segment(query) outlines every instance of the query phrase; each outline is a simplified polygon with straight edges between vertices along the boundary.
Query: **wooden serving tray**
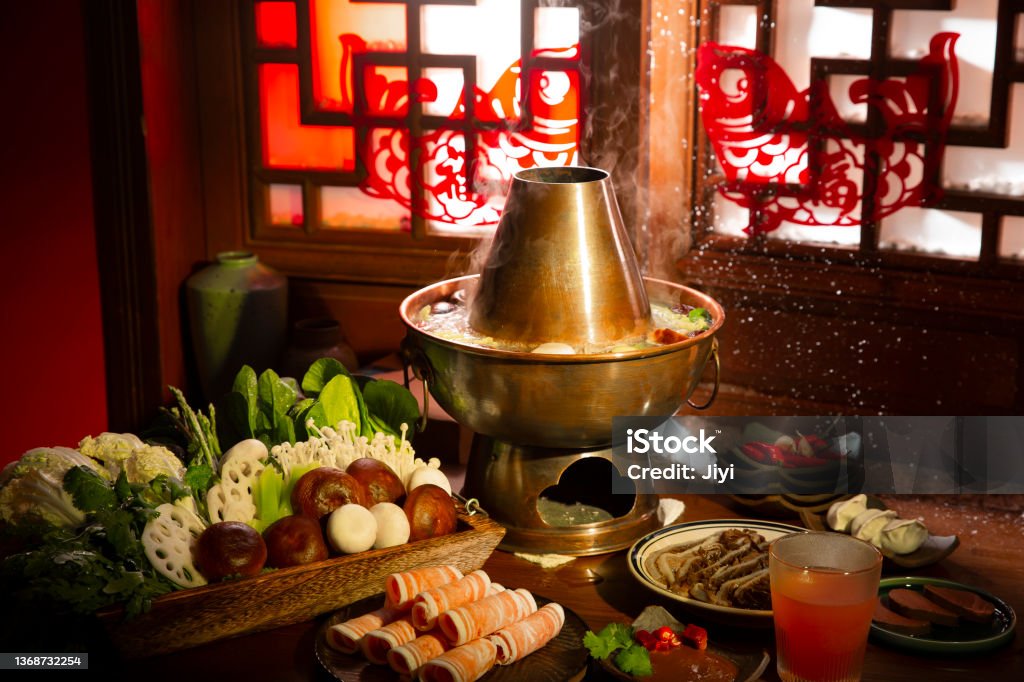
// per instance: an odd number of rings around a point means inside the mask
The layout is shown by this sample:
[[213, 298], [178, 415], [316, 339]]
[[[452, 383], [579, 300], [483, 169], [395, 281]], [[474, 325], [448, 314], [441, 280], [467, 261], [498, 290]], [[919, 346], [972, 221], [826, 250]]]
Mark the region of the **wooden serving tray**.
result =
[[172, 652], [228, 637], [270, 629], [308, 620], [383, 591], [384, 578], [389, 574], [429, 565], [451, 564], [468, 573], [481, 567], [504, 536], [505, 529], [483, 514], [467, 515], [460, 510], [457, 529], [452, 534], [395, 547], [334, 558], [308, 565], [276, 570], [256, 577], [177, 591], [154, 600], [151, 611], [126, 621], [121, 607], [106, 609], [98, 613], [121, 655], [130, 659]]

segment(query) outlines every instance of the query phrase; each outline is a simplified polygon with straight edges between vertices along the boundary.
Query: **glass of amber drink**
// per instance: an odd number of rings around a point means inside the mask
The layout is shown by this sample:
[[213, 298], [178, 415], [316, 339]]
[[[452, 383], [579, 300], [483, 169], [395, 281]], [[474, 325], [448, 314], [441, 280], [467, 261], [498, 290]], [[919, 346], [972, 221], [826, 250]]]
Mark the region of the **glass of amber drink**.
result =
[[777, 650], [777, 671], [783, 682], [855, 682], [859, 680], [872, 616], [876, 605], [882, 561], [882, 554], [867, 542], [836, 533], [792, 533], [775, 540], [769, 549], [769, 571]]

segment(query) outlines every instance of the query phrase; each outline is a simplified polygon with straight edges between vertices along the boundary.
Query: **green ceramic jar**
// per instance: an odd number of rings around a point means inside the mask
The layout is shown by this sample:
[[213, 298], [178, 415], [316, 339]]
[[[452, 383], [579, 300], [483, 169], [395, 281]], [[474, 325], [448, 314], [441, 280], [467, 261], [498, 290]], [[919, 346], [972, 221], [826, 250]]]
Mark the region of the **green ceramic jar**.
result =
[[230, 389], [235, 375], [244, 364], [251, 365], [259, 373], [277, 362], [284, 348], [287, 334], [287, 278], [274, 270], [259, 263], [256, 254], [240, 251], [218, 253], [217, 262], [192, 275], [186, 282], [187, 300], [192, 340], [204, 396], [213, 401]]

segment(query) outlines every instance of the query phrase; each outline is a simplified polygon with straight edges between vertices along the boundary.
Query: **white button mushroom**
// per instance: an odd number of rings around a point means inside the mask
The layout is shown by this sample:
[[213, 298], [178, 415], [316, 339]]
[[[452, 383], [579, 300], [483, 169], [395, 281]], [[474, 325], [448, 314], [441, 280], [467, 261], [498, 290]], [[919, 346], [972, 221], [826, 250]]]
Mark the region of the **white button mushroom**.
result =
[[359, 504], [345, 504], [338, 508], [330, 515], [327, 525], [327, 538], [332, 547], [337, 551], [346, 554], [351, 554], [364, 551], [373, 547], [378, 531], [377, 520], [369, 510]]
[[446, 475], [437, 468], [429, 467], [420, 467], [415, 469], [410, 478], [407, 492], [410, 492], [421, 485], [428, 484], [436, 485], [444, 490], [450, 495], [452, 492], [450, 483]]
[[373, 547], [378, 549], [402, 545], [408, 541], [410, 533], [410, 526], [408, 518], [402, 508], [392, 503], [382, 502], [371, 507], [370, 511], [377, 523], [377, 533]]

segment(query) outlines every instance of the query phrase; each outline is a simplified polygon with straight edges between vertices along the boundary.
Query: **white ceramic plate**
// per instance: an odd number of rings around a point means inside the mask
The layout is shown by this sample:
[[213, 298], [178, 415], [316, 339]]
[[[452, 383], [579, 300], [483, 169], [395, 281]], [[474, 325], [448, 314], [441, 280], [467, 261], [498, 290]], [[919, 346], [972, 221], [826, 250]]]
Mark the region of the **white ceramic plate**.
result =
[[722, 519], [678, 524], [655, 531], [638, 540], [630, 549], [627, 559], [629, 568], [634, 577], [648, 588], [671, 600], [681, 603], [694, 612], [702, 614], [711, 620], [727, 624], [767, 627], [772, 624], [772, 611], [747, 609], [710, 604], [678, 594], [668, 589], [647, 570], [646, 559], [653, 554], [671, 546], [692, 542], [727, 529], [751, 530], [760, 534], [769, 542], [781, 536], [796, 532], [807, 532], [803, 528], [777, 522], [735, 519]]

